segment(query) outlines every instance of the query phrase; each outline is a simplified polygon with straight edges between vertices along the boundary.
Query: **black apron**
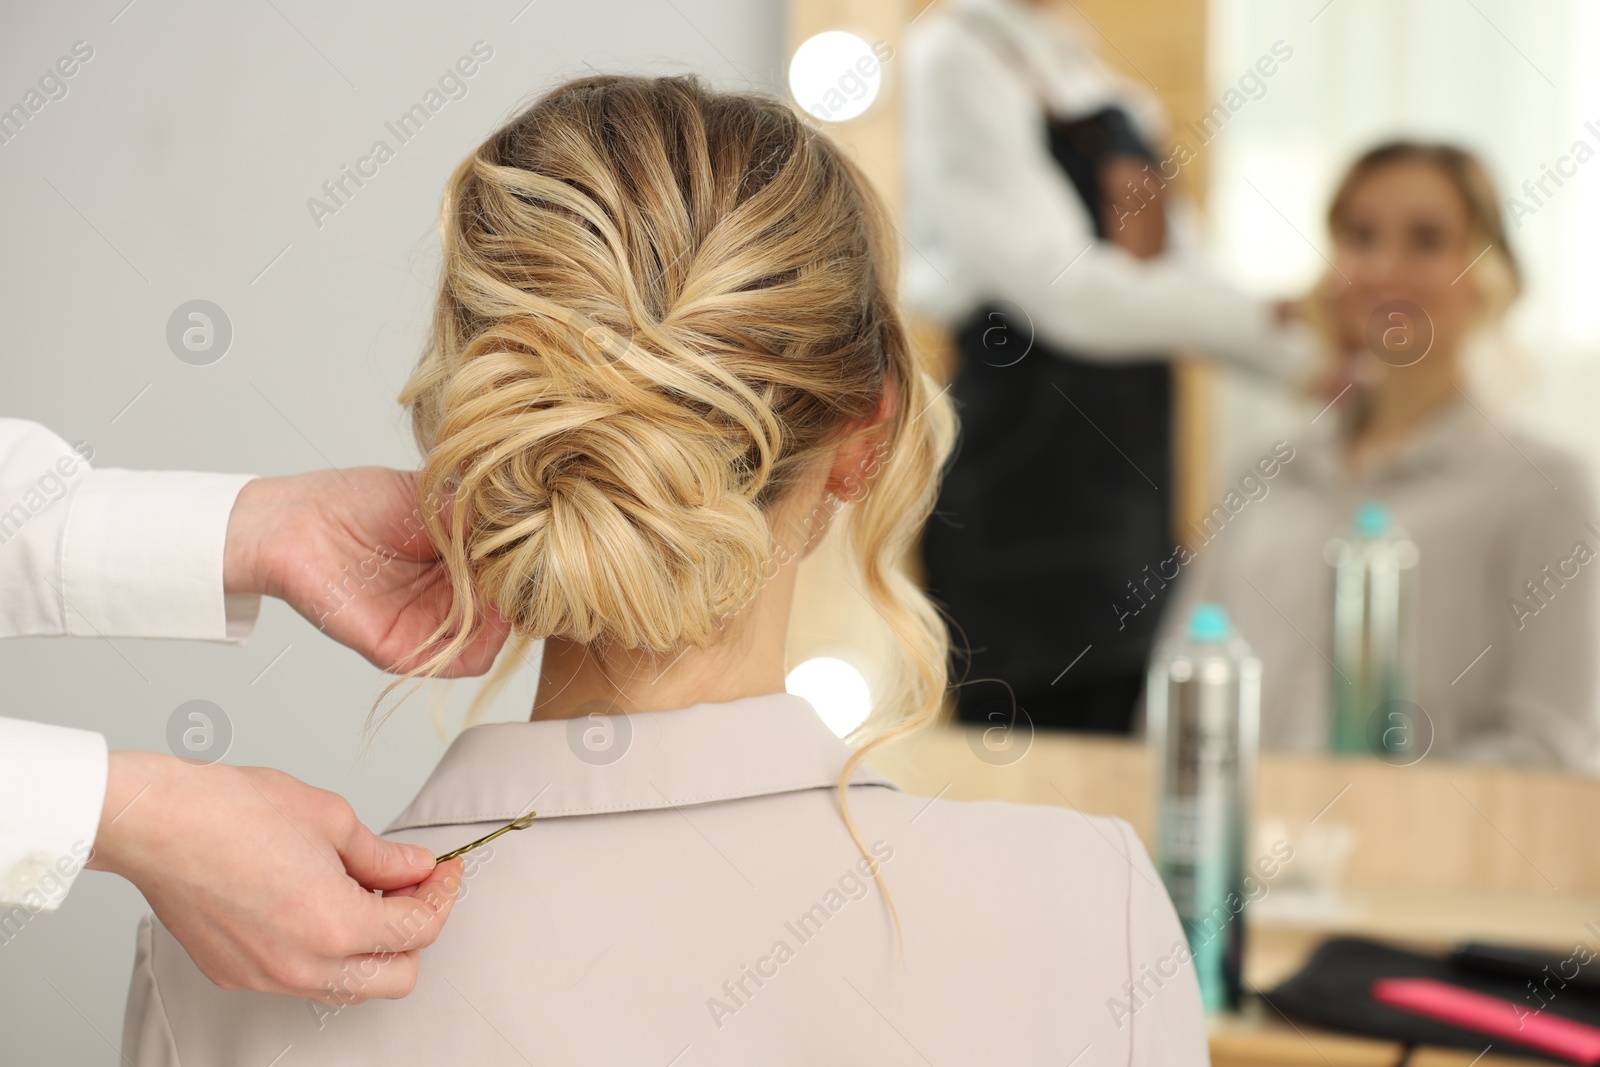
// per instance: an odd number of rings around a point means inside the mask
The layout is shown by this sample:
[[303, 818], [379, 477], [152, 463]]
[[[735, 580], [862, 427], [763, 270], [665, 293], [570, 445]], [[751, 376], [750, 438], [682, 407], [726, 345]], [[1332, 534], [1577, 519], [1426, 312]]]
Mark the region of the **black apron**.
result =
[[[1129, 584], [1172, 555], [1172, 390], [1170, 368], [1159, 353], [1139, 362], [1093, 363], [1032, 337], [1028, 320], [1002, 302], [980, 308], [956, 332], [960, 367], [950, 389], [961, 417], [961, 438], [921, 545], [929, 592], [952, 616], [952, 681], [957, 683], [957, 719], [994, 724], [1012, 723], [1012, 696], [1034, 726], [1129, 733], [1158, 619], [1155, 607], [1134, 613]], [[1100, 163], [1110, 153], [1154, 158], [1121, 109], [1109, 108], [1077, 121], [1048, 118], [1050, 151], [1094, 218], [1096, 238], [1105, 238], [1107, 220], [1100, 217]]]

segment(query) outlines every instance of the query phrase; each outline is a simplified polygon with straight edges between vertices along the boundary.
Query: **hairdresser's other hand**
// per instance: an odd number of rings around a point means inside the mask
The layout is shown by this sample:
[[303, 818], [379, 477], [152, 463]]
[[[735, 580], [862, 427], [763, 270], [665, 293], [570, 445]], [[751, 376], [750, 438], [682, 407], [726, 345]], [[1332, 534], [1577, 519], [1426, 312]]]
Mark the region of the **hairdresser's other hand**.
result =
[[[89, 868], [112, 871], [132, 881], [204, 974], [220, 987], [282, 993], [331, 1003], [407, 996], [416, 983], [419, 949], [434, 942], [448, 917], [463, 879], [459, 860], [435, 865], [430, 853], [418, 846], [390, 842], [369, 832], [342, 798], [271, 769], [191, 764], [163, 753], [112, 752], [106, 799]], [[371, 890], [409, 890], [405, 896], [379, 896]]]
[[[421, 661], [431, 649], [417, 653], [449, 612], [453, 594], [444, 569], [422, 523], [411, 472], [371, 467], [253, 480], [240, 493], [230, 517], [225, 556], [225, 589], [229, 592], [253, 592], [280, 597], [333, 638], [387, 671], [403, 670]], [[476, 638], [443, 673], [444, 677], [481, 675], [492, 665], [506, 638], [507, 626], [495, 612], [481, 613]]]

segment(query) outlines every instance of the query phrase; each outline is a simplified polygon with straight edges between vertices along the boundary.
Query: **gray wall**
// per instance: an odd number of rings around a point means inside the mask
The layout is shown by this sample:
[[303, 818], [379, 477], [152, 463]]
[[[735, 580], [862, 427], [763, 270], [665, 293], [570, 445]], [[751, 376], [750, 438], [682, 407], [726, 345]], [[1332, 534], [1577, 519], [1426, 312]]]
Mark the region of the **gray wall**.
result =
[[[539, 90], [593, 68], [641, 72], [699, 71], [721, 85], [776, 88], [783, 59], [783, 5], [777, 0], [514, 0], [451, 5], [250, 0], [221, 6], [181, 0], [110, 0], [95, 4], [18, 4], [0, 37], [0, 108], [19, 101], [56, 60], [84, 40], [94, 54], [0, 151], [1, 415], [30, 418], [94, 447], [97, 466], [283, 473], [330, 465], [411, 464], [416, 458], [394, 399], [420, 349], [438, 261], [433, 220], [447, 173], [497, 123]], [[279, 604], [267, 603], [255, 635], [244, 647], [128, 640], [22, 640], [0, 643], [0, 713], [101, 730], [114, 748], [166, 749], [165, 724], [178, 704], [201, 697], [222, 707], [234, 727], [230, 763], [272, 765], [347, 796], [367, 823], [381, 825], [402, 808], [444, 747], [425, 699], [406, 706], [364, 750], [361, 727], [383, 677]], [[0, 1060], [9, 1065], [115, 1063], [137, 916], [146, 909], [136, 890], [111, 876], [87, 872], [57, 915], [38, 918], [0, 952]], [[189, 299], [211, 300], [227, 313], [235, 334], [226, 356], [208, 367], [181, 363], [165, 343], [168, 315]], [[407, 144], [385, 129], [480, 39], [494, 54]], [[337, 213], [315, 222], [305, 202], [382, 138], [396, 153]], [[526, 670], [500, 699], [493, 718], [525, 716], [534, 682]], [[455, 683], [442, 717], [456, 725], [474, 683]]]

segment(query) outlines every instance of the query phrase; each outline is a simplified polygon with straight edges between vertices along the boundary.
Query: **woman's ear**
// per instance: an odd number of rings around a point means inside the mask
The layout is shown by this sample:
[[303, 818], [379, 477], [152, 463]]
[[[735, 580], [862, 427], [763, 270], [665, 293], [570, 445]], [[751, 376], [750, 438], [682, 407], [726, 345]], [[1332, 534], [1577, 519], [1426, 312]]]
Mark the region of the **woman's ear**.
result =
[[837, 450], [829, 471], [825, 493], [846, 501], [855, 501], [865, 494], [867, 485], [877, 473], [887, 456], [887, 427], [898, 404], [898, 384], [891, 378], [886, 378], [875, 409], [871, 415], [854, 421], [846, 430], [845, 438]]

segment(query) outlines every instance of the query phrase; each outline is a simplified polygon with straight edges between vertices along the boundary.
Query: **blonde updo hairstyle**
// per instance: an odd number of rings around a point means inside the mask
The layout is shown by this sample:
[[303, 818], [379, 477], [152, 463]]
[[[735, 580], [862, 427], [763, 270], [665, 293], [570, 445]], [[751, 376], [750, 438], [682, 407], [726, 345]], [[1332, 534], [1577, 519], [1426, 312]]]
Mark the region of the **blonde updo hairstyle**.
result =
[[774, 504], [893, 389], [862, 497], [843, 508], [864, 592], [895, 638], [899, 657], [838, 783], [842, 814], [859, 848], [844, 785], [868, 750], [936, 719], [946, 685], [947, 631], [933, 604], [902, 568], [931, 507], [957, 426], [953, 406], [911, 345], [895, 300], [898, 249], [883, 209], [861, 172], [832, 142], [777, 100], [754, 94], [711, 91], [695, 78], [598, 76], [563, 84], [504, 125], [456, 168], [440, 212], [444, 263], [430, 342], [403, 394], [424, 459], [417, 495], [449, 506], [421, 509], [455, 591], [452, 609], [411, 677], [433, 676], [468, 644], [488, 604], [510, 622], [516, 640], [558, 637], [605, 648], [648, 650], [668, 662], [684, 648], [710, 646], [785, 555], [769, 517]]

